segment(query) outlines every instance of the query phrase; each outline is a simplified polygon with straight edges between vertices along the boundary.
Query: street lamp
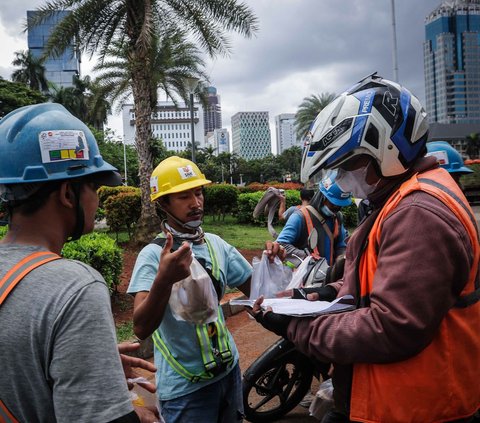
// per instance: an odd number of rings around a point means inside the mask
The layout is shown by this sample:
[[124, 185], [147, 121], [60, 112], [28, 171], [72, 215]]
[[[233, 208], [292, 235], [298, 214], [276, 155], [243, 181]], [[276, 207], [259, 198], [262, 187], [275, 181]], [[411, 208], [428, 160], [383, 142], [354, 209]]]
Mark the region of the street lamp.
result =
[[191, 156], [192, 162], [196, 163], [195, 154], [195, 144], [194, 121], [194, 92], [198, 84], [199, 79], [194, 77], [185, 77], [185, 86], [189, 95], [190, 122], [191, 124]]

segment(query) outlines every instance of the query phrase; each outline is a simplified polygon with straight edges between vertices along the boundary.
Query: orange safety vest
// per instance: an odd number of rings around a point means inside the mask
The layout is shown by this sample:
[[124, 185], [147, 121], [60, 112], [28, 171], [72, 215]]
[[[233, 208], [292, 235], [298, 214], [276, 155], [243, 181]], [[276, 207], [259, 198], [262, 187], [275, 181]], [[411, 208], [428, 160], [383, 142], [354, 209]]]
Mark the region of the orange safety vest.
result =
[[447, 175], [444, 169], [437, 168], [414, 176], [403, 184], [387, 202], [379, 214], [370, 232], [366, 251], [361, 258], [359, 270], [361, 298], [367, 298], [372, 291], [377, 263], [377, 253], [383, 221], [406, 195], [419, 190], [429, 193], [449, 207], [466, 229], [471, 241], [474, 258], [468, 281], [454, 307], [446, 314], [432, 342], [418, 354], [404, 361], [388, 364], [377, 364], [363, 363], [354, 365], [350, 409], [350, 420], [364, 422], [409, 423], [434, 423], [460, 419], [472, 416], [480, 406], [480, 303], [479, 261], [480, 251], [478, 234], [473, 213], [465, 197], [455, 182]]
[[[36, 252], [27, 256], [12, 267], [0, 280], [0, 306], [1, 306], [18, 283], [29, 273], [36, 268], [44, 264], [61, 258], [59, 255], [51, 252]], [[18, 423], [18, 421], [9, 410], [2, 400], [0, 400], [0, 423]]]

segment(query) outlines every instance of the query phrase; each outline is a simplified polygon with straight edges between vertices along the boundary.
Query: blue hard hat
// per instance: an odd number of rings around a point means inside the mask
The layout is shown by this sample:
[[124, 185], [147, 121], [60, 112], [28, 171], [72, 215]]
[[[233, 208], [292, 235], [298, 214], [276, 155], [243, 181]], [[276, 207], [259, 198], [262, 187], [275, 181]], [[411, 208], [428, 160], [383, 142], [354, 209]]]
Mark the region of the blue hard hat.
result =
[[450, 173], [457, 173], [464, 174], [474, 172], [470, 168], [466, 167], [460, 153], [447, 142], [445, 141], [434, 141], [427, 143], [427, 152], [426, 156], [435, 156], [441, 167], [445, 169]]
[[319, 188], [323, 195], [333, 204], [339, 207], [343, 207], [352, 204], [352, 197], [351, 193], [342, 191], [338, 185], [335, 181], [337, 175], [337, 171], [335, 170], [328, 173], [327, 176], [322, 179], [319, 184]]
[[26, 106], [13, 111], [0, 120], [0, 185], [11, 185], [31, 183], [39, 183], [90, 176], [100, 184], [113, 186], [121, 184], [121, 178], [116, 168], [104, 161], [99, 151], [97, 143], [89, 128], [60, 104], [50, 103], [44, 103], [35, 105]]

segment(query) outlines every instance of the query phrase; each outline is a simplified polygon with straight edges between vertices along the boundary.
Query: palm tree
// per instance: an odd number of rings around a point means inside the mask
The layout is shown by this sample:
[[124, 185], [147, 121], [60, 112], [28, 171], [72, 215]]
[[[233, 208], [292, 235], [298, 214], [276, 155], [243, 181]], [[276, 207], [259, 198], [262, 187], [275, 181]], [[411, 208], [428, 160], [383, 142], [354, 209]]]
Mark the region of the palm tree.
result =
[[43, 92], [48, 92], [48, 82], [45, 76], [45, 67], [43, 64], [44, 60], [37, 57], [33, 56], [29, 49], [25, 51], [19, 51], [15, 52], [15, 58], [12, 62], [12, 66], [18, 66], [21, 68], [14, 71], [11, 76], [13, 82], [20, 82], [28, 85], [31, 89]]
[[[205, 63], [201, 57], [201, 53], [194, 43], [188, 41], [187, 35], [184, 31], [166, 28], [161, 37], [156, 37], [152, 45], [150, 53], [150, 62], [152, 79], [150, 99], [152, 109], [156, 107], [158, 88], [165, 93], [166, 97], [175, 98], [174, 93], [179, 95], [184, 101], [188, 101], [188, 94], [185, 90], [184, 82], [186, 78], [191, 77], [206, 81], [208, 77], [204, 71]], [[111, 103], [118, 101], [118, 108], [132, 95], [132, 74], [129, 69], [128, 52], [128, 46], [116, 40], [108, 49], [106, 59], [95, 66], [93, 70], [100, 74], [94, 82], [100, 87], [99, 94], [106, 95]]]
[[151, 53], [153, 44], [164, 28], [185, 29], [212, 58], [219, 54], [225, 55], [230, 52], [229, 41], [225, 34], [230, 31], [236, 31], [249, 38], [257, 29], [257, 20], [253, 13], [246, 5], [235, 0], [49, 0], [45, 5], [37, 9], [37, 13], [28, 20], [27, 27], [33, 27], [43, 23], [58, 11], [63, 10], [71, 11], [52, 31], [45, 50], [45, 55], [60, 55], [74, 39], [80, 50], [91, 54], [97, 53], [103, 62], [112, 42], [118, 41], [127, 48], [128, 71], [131, 76], [136, 124], [136, 146], [139, 157], [140, 186], [142, 198], [142, 207], [141, 216], [136, 228], [136, 240], [141, 241], [149, 240], [159, 226], [154, 206], [150, 201], [150, 188], [149, 177], [152, 171], [152, 163], [149, 142], [151, 138], [151, 94], [154, 90], [155, 83], [152, 73]]
[[329, 103], [335, 99], [336, 95], [332, 93], [323, 93], [319, 95], [312, 94], [311, 96], [304, 98], [297, 111], [295, 117], [295, 124], [297, 136], [298, 138], [303, 139], [309, 130], [312, 123], [316, 117]]

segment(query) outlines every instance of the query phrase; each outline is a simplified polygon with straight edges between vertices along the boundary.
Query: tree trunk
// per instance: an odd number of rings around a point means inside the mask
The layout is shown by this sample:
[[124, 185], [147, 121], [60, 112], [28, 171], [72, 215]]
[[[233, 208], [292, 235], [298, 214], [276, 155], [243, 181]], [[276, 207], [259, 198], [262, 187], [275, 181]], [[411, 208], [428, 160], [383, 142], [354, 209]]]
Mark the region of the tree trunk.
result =
[[139, 163], [139, 175], [141, 195], [141, 213], [140, 218], [136, 226], [133, 241], [144, 245], [153, 239], [160, 229], [160, 220], [156, 213], [155, 206], [150, 199], [150, 178], [153, 169], [152, 158], [149, 144], [151, 139], [151, 116], [150, 93], [149, 80], [145, 65], [136, 67], [132, 81], [132, 89], [134, 101], [135, 119], [136, 133], [135, 140]]

